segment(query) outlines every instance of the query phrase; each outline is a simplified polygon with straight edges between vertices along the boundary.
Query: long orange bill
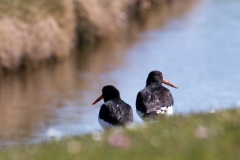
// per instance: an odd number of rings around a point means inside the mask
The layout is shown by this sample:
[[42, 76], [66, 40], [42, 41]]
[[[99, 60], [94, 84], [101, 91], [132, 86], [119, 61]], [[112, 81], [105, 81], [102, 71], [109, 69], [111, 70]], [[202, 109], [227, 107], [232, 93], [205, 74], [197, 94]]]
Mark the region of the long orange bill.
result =
[[164, 79], [163, 78], [163, 83], [177, 89], [178, 87], [172, 84], [168, 81]]
[[102, 95], [96, 99], [92, 104], [93, 105], [97, 103], [98, 102], [103, 99], [103, 95]]

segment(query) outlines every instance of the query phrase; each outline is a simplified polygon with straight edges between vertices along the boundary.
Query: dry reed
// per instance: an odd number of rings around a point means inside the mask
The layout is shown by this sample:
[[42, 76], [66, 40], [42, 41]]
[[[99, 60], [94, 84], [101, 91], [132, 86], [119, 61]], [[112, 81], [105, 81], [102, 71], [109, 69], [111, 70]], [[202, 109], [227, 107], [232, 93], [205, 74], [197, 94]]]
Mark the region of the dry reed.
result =
[[[17, 0], [10, 4], [10, 1], [4, 0], [7, 2], [3, 5], [1, 1], [0, 6], [1, 11], [0, 14], [0, 62], [1, 68], [4, 68], [8, 70], [16, 70], [19, 66], [28, 64], [33, 65], [47, 59], [53, 57], [62, 59], [68, 55], [71, 48], [73, 44], [75, 37], [75, 19], [73, 9], [73, 1], [59, 0], [55, 2], [41, 0], [41, 2], [35, 1]], [[61, 3], [61, 7], [59, 7]]]
[[92, 43], [99, 39], [111, 38], [115, 38], [119, 36], [130, 27], [130, 20], [134, 13], [139, 9], [149, 8], [154, 4], [160, 4], [175, 1], [173, 0], [117, 0], [113, 1], [105, 0], [0, 0], [0, 71], [3, 67], [8, 70], [15, 70], [23, 65], [27, 65], [34, 66], [40, 62], [50, 59], [53, 57], [57, 59], [64, 59], [69, 53], [72, 47], [76, 46], [76, 39], [79, 41], [86, 41]]

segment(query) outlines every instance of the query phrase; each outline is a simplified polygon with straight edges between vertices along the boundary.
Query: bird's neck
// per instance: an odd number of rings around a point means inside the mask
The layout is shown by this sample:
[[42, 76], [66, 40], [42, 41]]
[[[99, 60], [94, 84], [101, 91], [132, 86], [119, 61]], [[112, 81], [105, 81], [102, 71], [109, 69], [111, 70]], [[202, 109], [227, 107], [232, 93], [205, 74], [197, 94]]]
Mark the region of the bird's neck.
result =
[[161, 85], [163, 84], [156, 81], [153, 82], [150, 82], [146, 84], [146, 86], [153, 85]]
[[106, 102], [113, 99], [117, 98], [120, 99], [120, 96], [116, 96], [118, 97], [108, 97], [104, 98], [104, 102]]

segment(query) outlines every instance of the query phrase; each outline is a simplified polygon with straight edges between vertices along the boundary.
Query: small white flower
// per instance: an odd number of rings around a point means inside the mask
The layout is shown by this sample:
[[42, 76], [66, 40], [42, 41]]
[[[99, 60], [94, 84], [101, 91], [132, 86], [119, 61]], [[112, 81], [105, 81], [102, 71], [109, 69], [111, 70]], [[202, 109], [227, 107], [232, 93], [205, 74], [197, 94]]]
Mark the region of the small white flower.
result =
[[51, 129], [48, 129], [46, 134], [48, 138], [51, 138], [56, 140], [60, 140], [62, 136], [62, 133], [59, 131], [53, 128], [49, 128]]

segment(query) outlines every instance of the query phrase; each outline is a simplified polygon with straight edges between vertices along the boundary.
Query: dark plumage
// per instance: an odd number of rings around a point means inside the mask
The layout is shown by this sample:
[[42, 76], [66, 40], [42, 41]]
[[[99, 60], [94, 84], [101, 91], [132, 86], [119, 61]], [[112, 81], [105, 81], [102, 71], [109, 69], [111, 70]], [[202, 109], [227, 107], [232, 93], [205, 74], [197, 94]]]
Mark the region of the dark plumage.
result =
[[159, 71], [153, 71], [149, 73], [146, 83], [146, 87], [142, 90], [138, 92], [136, 102], [136, 109], [139, 116], [143, 119], [147, 117], [155, 117], [161, 114], [171, 115], [173, 110], [174, 100], [172, 95], [170, 91], [161, 84], [164, 83], [175, 88], [177, 88], [177, 87], [166, 80], [164, 80], [161, 72]]
[[104, 86], [102, 89], [102, 94], [97, 100], [93, 102], [93, 105], [99, 101], [103, 98], [104, 99], [104, 103], [101, 107], [99, 114], [99, 118], [98, 119], [100, 124], [103, 128], [107, 128], [113, 126], [123, 126], [125, 127], [133, 123], [133, 114], [131, 106], [124, 102], [120, 97], [120, 93], [114, 86], [108, 85], [109, 86]]

